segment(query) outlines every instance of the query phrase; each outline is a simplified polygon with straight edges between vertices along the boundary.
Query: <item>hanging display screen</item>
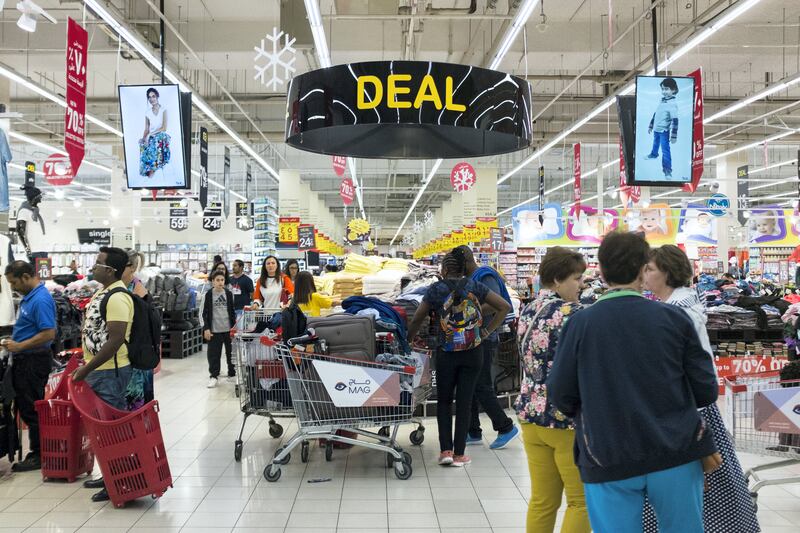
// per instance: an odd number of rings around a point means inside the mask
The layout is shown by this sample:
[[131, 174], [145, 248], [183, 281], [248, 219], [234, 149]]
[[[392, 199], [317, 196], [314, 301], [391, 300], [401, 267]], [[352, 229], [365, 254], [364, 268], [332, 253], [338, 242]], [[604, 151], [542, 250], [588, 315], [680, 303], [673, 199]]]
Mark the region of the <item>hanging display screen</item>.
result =
[[177, 85], [132, 85], [118, 87], [122, 122], [126, 169], [128, 187], [134, 189], [184, 189], [190, 187], [183, 123], [181, 96]]
[[299, 149], [317, 153], [364, 158], [419, 159], [474, 157], [513, 152], [530, 146], [532, 131], [530, 84], [523, 79], [501, 72], [463, 65], [429, 62], [401, 61], [378, 61], [339, 65], [302, 74], [291, 80], [287, 99], [286, 142]]
[[670, 186], [692, 182], [694, 97], [694, 78], [671, 76], [639, 76], [636, 81], [635, 120], [635, 158], [633, 172], [629, 173], [629, 185], [657, 185]]

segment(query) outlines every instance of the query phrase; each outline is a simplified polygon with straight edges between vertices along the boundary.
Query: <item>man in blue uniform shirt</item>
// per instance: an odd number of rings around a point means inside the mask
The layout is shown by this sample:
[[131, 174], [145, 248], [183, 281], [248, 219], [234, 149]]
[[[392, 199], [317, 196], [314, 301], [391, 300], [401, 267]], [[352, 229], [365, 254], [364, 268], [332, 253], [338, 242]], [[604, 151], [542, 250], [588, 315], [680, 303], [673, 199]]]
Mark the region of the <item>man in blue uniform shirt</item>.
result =
[[15, 261], [6, 268], [5, 275], [12, 289], [23, 296], [11, 339], [5, 339], [2, 344], [13, 355], [12, 372], [13, 384], [16, 395], [16, 405], [21, 418], [29, 428], [29, 451], [24, 461], [13, 464], [12, 470], [19, 473], [41, 468], [39, 426], [38, 419], [33, 403], [44, 398], [44, 390], [52, 365], [52, 343], [56, 335], [56, 312], [54, 300], [37, 275], [33, 265], [24, 261]]

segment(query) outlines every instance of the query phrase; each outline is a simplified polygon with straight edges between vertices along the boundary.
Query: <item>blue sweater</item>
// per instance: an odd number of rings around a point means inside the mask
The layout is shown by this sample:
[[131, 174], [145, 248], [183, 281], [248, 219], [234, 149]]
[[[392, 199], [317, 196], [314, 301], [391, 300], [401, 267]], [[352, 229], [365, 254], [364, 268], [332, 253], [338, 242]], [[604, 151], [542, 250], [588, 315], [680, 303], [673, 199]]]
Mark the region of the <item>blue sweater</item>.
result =
[[691, 321], [682, 309], [648, 300], [629, 290], [610, 294], [571, 318], [562, 330], [554, 363], [547, 380], [548, 398], [560, 411], [576, 420], [575, 459], [584, 483], [598, 483], [621, 480], [679, 466], [700, 459], [717, 451], [712, 437], [697, 409], [711, 404], [717, 400], [718, 387], [711, 359], [701, 345]]

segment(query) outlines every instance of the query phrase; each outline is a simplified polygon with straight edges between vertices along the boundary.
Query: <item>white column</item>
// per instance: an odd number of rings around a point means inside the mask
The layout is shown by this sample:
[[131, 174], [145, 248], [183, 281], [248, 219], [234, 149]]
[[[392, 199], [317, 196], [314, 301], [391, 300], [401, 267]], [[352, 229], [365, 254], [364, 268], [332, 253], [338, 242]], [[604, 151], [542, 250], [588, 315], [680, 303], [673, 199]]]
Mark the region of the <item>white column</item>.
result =
[[718, 242], [717, 249], [719, 261], [723, 261], [726, 271], [728, 267], [728, 255], [731, 250], [743, 245], [747, 242], [746, 235], [741, 232], [742, 227], [738, 220], [737, 183], [737, 167], [747, 164], [747, 157], [745, 152], [741, 152], [717, 159], [716, 172], [716, 180], [719, 185], [719, 193], [728, 196], [731, 205], [727, 214], [718, 220]]

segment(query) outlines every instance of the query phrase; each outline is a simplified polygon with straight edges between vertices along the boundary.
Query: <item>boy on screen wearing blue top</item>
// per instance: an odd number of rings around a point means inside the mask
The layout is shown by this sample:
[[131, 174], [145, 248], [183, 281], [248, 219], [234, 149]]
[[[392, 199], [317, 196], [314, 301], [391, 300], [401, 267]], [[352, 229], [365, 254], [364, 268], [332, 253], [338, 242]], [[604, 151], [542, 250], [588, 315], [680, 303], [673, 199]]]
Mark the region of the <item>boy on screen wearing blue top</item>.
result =
[[661, 83], [662, 98], [650, 122], [648, 129], [648, 134], [653, 134], [653, 143], [651, 151], [647, 158], [652, 159], [658, 158], [659, 146], [662, 154], [662, 170], [666, 178], [672, 178], [672, 165], [670, 144], [674, 144], [677, 140], [678, 126], [678, 111], [675, 99], [678, 92], [677, 82], [672, 78], [666, 78]]

